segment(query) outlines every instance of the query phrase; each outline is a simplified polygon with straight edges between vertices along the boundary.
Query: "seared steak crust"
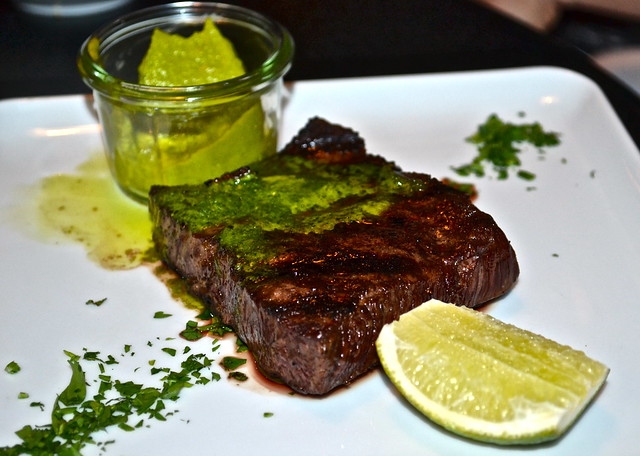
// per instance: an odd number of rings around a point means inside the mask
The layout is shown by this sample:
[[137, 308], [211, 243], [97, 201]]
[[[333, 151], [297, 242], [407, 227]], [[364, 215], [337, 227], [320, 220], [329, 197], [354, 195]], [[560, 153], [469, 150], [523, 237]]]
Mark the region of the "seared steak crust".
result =
[[[155, 242], [165, 261], [189, 282], [192, 291], [210, 303], [212, 310], [222, 318], [248, 346], [262, 372], [304, 394], [324, 394], [341, 385], [347, 384], [378, 364], [374, 343], [382, 326], [430, 298], [474, 307], [500, 296], [513, 286], [519, 273], [515, 254], [504, 234], [489, 215], [478, 210], [465, 195], [426, 175], [410, 173], [411, 178], [424, 180], [424, 189], [410, 196], [398, 198], [380, 215], [361, 222], [339, 223], [332, 230], [303, 234], [275, 230], [267, 234], [272, 242], [281, 246], [278, 255], [268, 260], [270, 274], [259, 278], [243, 276], [236, 266], [238, 258], [222, 247], [218, 236], [219, 226], [193, 233], [173, 217], [170, 208], [156, 205], [154, 195], [167, 189], [154, 186], [150, 196]], [[297, 154], [328, 163], [347, 163], [366, 160], [385, 161], [365, 153], [364, 144], [353, 131], [313, 119], [280, 154]]]

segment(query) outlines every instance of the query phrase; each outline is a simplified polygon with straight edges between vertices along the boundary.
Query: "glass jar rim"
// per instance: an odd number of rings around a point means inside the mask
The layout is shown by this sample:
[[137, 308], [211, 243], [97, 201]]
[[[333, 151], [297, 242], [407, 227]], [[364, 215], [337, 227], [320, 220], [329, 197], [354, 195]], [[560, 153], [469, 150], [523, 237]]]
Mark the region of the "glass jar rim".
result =
[[[185, 1], [154, 6], [129, 13], [103, 26], [90, 35], [81, 46], [77, 61], [78, 68], [85, 83], [94, 89], [108, 96], [142, 99], [185, 101], [193, 101], [206, 98], [228, 97], [260, 90], [265, 86], [282, 77], [290, 68], [294, 50], [293, 39], [287, 29], [275, 21], [253, 10], [235, 5], [213, 2]], [[222, 81], [203, 85], [167, 87], [143, 85], [123, 80], [109, 73], [100, 63], [100, 50], [105, 40], [114, 39], [124, 34], [137, 24], [147, 22], [151, 24], [171, 18], [180, 19], [203, 19], [200, 22], [209, 17], [213, 18], [233, 19], [251, 24], [267, 31], [270, 37], [275, 38], [276, 43], [274, 48], [260, 66], [240, 76]]]

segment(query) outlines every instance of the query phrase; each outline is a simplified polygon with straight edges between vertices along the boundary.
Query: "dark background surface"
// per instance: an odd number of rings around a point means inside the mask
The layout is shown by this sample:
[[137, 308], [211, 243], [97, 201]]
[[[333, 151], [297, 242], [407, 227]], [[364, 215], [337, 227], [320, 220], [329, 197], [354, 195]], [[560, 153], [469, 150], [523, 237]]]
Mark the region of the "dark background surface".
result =
[[[287, 79], [292, 80], [414, 73], [422, 73], [546, 65], [564, 67], [587, 75], [603, 89], [638, 145], [640, 140], [640, 101], [636, 94], [599, 69], [588, 55], [612, 48], [640, 42], [640, 28], [638, 24], [575, 12], [566, 12], [551, 32], [542, 34], [467, 0], [403, 0], [395, 2], [380, 0], [245, 0], [228, 2], [246, 6], [271, 16], [290, 30], [296, 42], [296, 57]], [[84, 39], [100, 25], [131, 10], [167, 2], [148, 0], [134, 0], [127, 6], [106, 14], [77, 18], [47, 18], [29, 15], [17, 10], [7, 1], [0, 3], [0, 98], [90, 93], [77, 74], [75, 62], [77, 52]]]

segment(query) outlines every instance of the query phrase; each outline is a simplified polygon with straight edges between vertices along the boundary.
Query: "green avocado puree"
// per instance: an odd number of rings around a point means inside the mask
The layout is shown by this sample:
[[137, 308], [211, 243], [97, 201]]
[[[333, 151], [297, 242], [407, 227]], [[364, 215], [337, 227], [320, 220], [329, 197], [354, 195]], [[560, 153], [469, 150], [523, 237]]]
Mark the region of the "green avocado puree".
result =
[[[125, 192], [139, 201], [146, 202], [149, 188], [154, 184], [175, 185], [190, 183], [195, 184], [221, 175], [276, 152], [276, 130], [266, 118], [259, 94], [249, 94], [243, 97], [231, 96], [219, 100], [197, 99], [185, 101], [149, 103], [134, 105], [116, 102], [102, 107], [108, 152], [111, 156], [111, 167], [118, 183]], [[225, 38], [215, 24], [208, 18], [203, 28], [187, 37], [154, 29], [150, 46], [139, 68], [140, 84], [168, 87], [215, 83], [245, 74], [245, 69], [230, 41]]]
[[150, 46], [139, 68], [139, 83], [145, 85], [170, 87], [199, 85], [213, 83], [222, 81], [243, 75], [245, 71], [242, 61], [238, 58], [232, 43], [222, 35], [211, 19], [207, 19], [202, 30], [194, 33], [188, 37], [184, 37], [178, 34], [170, 34], [156, 28], [153, 33]]

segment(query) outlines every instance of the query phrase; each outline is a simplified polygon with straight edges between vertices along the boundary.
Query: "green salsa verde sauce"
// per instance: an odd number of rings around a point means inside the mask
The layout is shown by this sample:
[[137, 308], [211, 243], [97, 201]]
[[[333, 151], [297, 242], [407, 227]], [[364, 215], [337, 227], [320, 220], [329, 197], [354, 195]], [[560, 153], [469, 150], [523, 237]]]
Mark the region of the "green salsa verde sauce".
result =
[[231, 178], [215, 180], [205, 184], [154, 188], [151, 199], [152, 214], [155, 207], [169, 210], [174, 219], [196, 233], [205, 231], [217, 233], [222, 247], [237, 256], [239, 269], [248, 276], [263, 274], [262, 265], [282, 251], [282, 244], [272, 234], [277, 232], [307, 234], [330, 230], [340, 223], [364, 222], [379, 216], [392, 202], [395, 196], [409, 195], [424, 189], [425, 183], [401, 173], [391, 164], [383, 166], [367, 162], [346, 165], [320, 164], [302, 157], [290, 155], [278, 155], [250, 165], [246, 172]]

